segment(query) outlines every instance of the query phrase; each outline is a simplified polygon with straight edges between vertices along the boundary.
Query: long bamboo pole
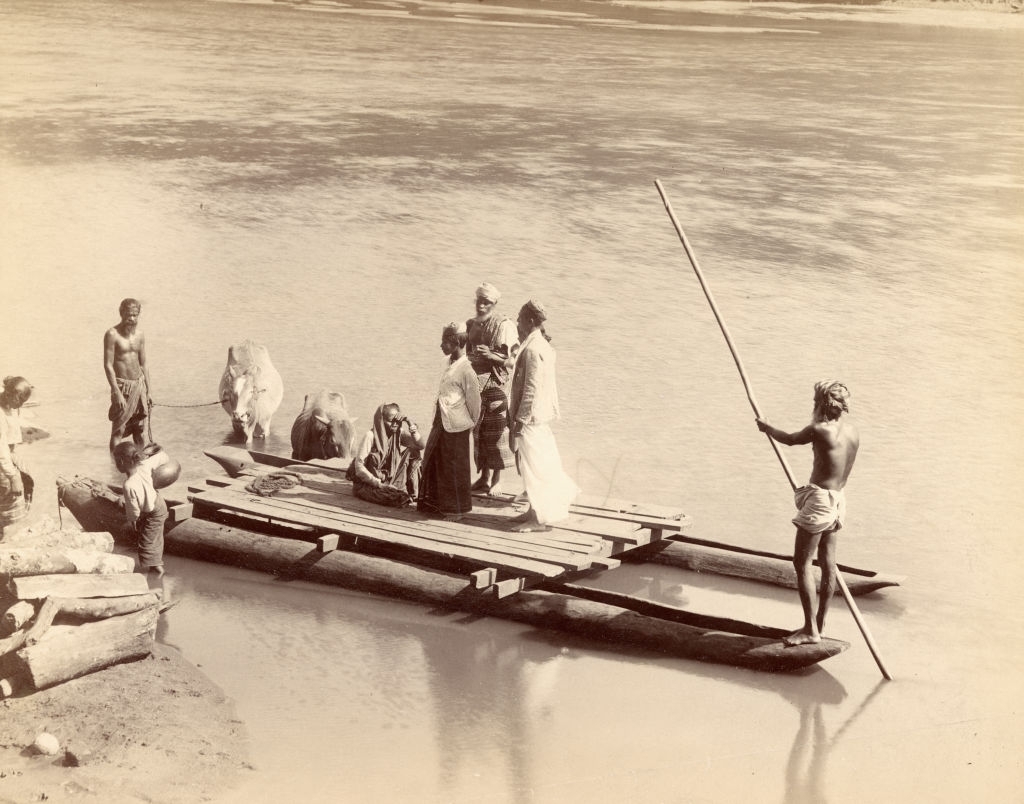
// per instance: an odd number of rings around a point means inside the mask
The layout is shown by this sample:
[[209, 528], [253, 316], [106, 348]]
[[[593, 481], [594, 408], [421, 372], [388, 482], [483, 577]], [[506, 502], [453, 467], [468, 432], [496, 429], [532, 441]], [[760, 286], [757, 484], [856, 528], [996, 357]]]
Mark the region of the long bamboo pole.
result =
[[[655, 180], [655, 185], [708, 301], [732, 355], [745, 389], [751, 407], [758, 418], [763, 418], [758, 406], [741, 360], [727, 328], [686, 235], [675, 215], [670, 202], [660, 180]], [[863, 637], [885, 680], [892, 680], [892, 676], [888, 672], [868, 628], [857, 606], [841, 573], [837, 570], [836, 574], [839, 587], [850, 611], [861, 632]], [[793, 490], [797, 487], [792, 471], [774, 439], [766, 435]]]

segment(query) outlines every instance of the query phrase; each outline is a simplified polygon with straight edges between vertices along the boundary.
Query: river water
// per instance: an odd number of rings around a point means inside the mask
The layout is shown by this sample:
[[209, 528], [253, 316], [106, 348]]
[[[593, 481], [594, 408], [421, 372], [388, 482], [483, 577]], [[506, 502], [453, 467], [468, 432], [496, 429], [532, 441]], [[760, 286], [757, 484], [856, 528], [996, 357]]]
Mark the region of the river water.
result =
[[[5, 319], [0, 371], [27, 376], [36, 386], [35, 422], [53, 436], [25, 448], [41, 479], [39, 508], [57, 513], [46, 486], [58, 472], [111, 479], [101, 341], [125, 295], [141, 298], [155, 400], [154, 435], [184, 466], [183, 483], [217, 472], [202, 450], [231, 440], [228, 419], [213, 402], [229, 344], [249, 338], [265, 344], [285, 381], [285, 398], [264, 450], [288, 454], [288, 427], [309, 391], [339, 389], [364, 425], [379, 402], [395, 400], [426, 425], [441, 366], [440, 327], [472, 314], [473, 289], [485, 278], [501, 288], [507, 315], [532, 296], [549, 306], [564, 416], [555, 430], [566, 467], [587, 492], [677, 506], [695, 518], [695, 535], [784, 552], [792, 542], [790, 486], [754, 420], [733, 360], [652, 182], [662, 180], [726, 321], [761, 410], [782, 428], [806, 424], [816, 379], [843, 378], [864, 436], [839, 553], [845, 563], [909, 576], [903, 586], [858, 600], [894, 682], [883, 682], [850, 614], [838, 600], [826, 629], [853, 647], [809, 674], [781, 677], [643, 654], [367, 596], [169, 557], [169, 584], [180, 599], [159, 632], [233, 697], [251, 738], [254, 769], [226, 801], [755, 802], [1019, 800], [1024, 786], [1021, 716], [1021, 500], [1017, 462], [1024, 418], [1021, 377], [1024, 246], [1024, 29], [1018, 16], [964, 13], [959, 19], [887, 8], [711, 3], [548, 3], [526, 6], [421, 2], [267, 4], [24, 0], [0, 6], [0, 258]], [[796, 592], [660, 568], [615, 571], [609, 585], [686, 602], [696, 610], [786, 627], [800, 620]], [[785, 450], [798, 479], [810, 469], [807, 449]]]

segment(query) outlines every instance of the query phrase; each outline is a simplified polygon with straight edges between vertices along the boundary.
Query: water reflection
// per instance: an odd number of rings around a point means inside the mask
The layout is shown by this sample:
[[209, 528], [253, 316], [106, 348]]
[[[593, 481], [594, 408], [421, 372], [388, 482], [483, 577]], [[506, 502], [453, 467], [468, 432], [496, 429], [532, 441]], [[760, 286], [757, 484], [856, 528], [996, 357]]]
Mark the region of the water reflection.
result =
[[815, 702], [805, 704], [800, 711], [800, 724], [786, 766], [786, 792], [785, 803], [790, 804], [824, 804], [827, 800], [824, 773], [828, 745], [822, 711], [822, 704]]
[[799, 725], [785, 767], [786, 794], [784, 800], [785, 804], [823, 804], [828, 800], [826, 778], [827, 760], [843, 735], [868, 707], [887, 683], [881, 679], [830, 738], [826, 731], [824, 708], [827, 703], [839, 703], [805, 696], [793, 696], [792, 701], [799, 711]]
[[420, 633], [435, 713], [436, 739], [441, 748], [439, 790], [450, 795], [460, 788], [459, 778], [488, 776], [501, 779], [516, 801], [530, 801], [529, 791], [535, 787], [530, 760], [533, 752], [533, 732], [550, 702], [562, 661], [560, 648], [549, 644], [521, 640], [505, 641], [488, 634], [436, 629]]
[[[421, 800], [459, 801], [480, 784], [501, 791], [499, 799], [530, 802], [551, 779], [552, 752], [569, 735], [581, 752], [592, 744], [593, 712], [613, 705], [628, 706], [632, 696], [648, 697], [641, 681], [667, 673], [665, 695], [683, 679], [687, 689], [707, 683], [734, 688], [735, 701], [757, 700], [774, 690], [801, 715], [785, 770], [785, 786], [808, 802], [822, 786], [830, 742], [822, 739], [825, 708], [839, 706], [848, 696], [843, 684], [820, 668], [794, 674], [776, 675], [670, 658], [637, 648], [608, 646], [585, 638], [457, 612], [435, 610], [297, 581], [288, 582], [240, 569], [168, 557], [168, 594], [182, 602], [161, 619], [159, 638], [180, 650], [245, 705], [240, 714], [252, 728], [275, 733], [274, 752], [253, 758], [266, 779], [307, 770], [321, 788], [326, 778], [350, 796], [372, 796], [401, 787], [423, 789]], [[646, 709], [644, 734], [663, 733], [683, 746], [692, 738], [665, 728], [681, 714], [671, 710], [680, 704], [697, 725], [710, 715], [686, 695], [662, 713]], [[338, 752], [367, 769], [357, 777], [329, 767], [328, 758]], [[636, 740], [634, 717], [623, 722], [623, 740]], [[216, 633], [218, 645], [203, 644], [201, 633]], [[384, 770], [389, 758], [402, 757], [400, 769]], [[678, 602], [672, 585], [665, 590], [665, 602]]]

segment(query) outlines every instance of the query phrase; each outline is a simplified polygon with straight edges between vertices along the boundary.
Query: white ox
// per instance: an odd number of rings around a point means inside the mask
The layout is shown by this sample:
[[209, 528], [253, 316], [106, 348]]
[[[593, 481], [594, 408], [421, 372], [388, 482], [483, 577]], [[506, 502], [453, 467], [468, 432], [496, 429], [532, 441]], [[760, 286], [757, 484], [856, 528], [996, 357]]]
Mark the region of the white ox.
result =
[[221, 379], [219, 393], [223, 408], [231, 418], [234, 431], [249, 444], [254, 437], [263, 438], [269, 435], [271, 419], [281, 403], [283, 395], [283, 383], [280, 375], [271, 362], [266, 348], [249, 340], [229, 347], [226, 367]]

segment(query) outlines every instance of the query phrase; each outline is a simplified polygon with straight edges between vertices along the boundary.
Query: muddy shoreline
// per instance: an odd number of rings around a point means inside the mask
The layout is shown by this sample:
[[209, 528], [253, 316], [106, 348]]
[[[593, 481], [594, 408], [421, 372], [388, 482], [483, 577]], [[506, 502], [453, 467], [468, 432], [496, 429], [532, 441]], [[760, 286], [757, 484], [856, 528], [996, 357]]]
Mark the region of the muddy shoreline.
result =
[[[0, 802], [81, 800], [110, 803], [146, 800], [170, 803], [208, 801], [241, 782], [252, 769], [248, 762], [248, 738], [231, 700], [197, 668], [173, 648], [157, 643], [150, 658], [114, 666], [30, 695], [0, 701]], [[32, 746], [39, 733], [51, 733], [61, 746], [55, 755], [42, 755]]]

